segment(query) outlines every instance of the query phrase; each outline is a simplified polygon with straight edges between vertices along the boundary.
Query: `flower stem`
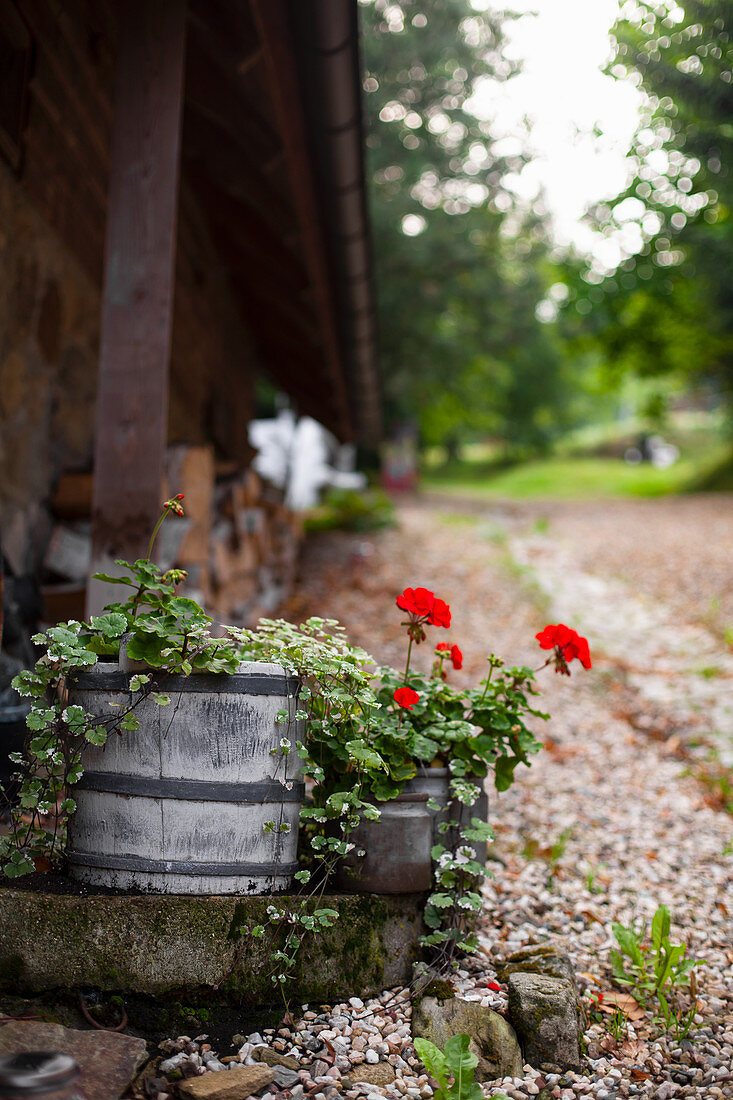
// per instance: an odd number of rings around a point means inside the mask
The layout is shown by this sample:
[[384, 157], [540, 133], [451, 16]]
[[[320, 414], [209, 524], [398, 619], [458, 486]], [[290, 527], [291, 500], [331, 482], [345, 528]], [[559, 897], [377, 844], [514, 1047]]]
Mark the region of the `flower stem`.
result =
[[412, 635], [410, 633], [408, 646], [406, 663], [404, 675], [404, 683], [407, 687], [407, 679], [409, 671], [410, 665], [411, 653], [412, 649], [413, 641]]
[[158, 533], [168, 513], [168, 509], [164, 508], [162, 513], [158, 520], [154, 529], [153, 530], [149, 544], [147, 549], [146, 560], [150, 560], [154, 543]]

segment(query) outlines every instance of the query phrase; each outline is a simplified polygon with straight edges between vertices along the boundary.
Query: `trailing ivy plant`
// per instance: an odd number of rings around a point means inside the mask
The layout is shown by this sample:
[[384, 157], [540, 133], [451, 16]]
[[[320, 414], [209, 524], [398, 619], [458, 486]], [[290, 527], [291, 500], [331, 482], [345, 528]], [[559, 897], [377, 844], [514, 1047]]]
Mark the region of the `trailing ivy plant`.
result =
[[[283, 709], [276, 718], [286, 724], [286, 735], [280, 742], [283, 753], [290, 751], [293, 736], [301, 762], [301, 775], [311, 786], [310, 798], [300, 812], [303, 867], [295, 876], [302, 888], [298, 903], [286, 906], [275, 899], [267, 909], [268, 923], [242, 929], [244, 951], [247, 937], [267, 938], [272, 981], [285, 993], [296, 966], [300, 949], [308, 936], [332, 925], [339, 913], [319, 902], [338, 863], [356, 848], [350, 837], [362, 818], [377, 820], [381, 814], [374, 800], [374, 790], [399, 791], [396, 776], [404, 774], [399, 763], [375, 747], [382, 718], [373, 685], [375, 663], [365, 651], [347, 642], [343, 628], [334, 620], [313, 617], [299, 627], [284, 620], [261, 619], [255, 631], [230, 627], [229, 633], [239, 645], [242, 658], [279, 663], [300, 681], [298, 706], [293, 716]], [[276, 830], [278, 822], [269, 823]]]

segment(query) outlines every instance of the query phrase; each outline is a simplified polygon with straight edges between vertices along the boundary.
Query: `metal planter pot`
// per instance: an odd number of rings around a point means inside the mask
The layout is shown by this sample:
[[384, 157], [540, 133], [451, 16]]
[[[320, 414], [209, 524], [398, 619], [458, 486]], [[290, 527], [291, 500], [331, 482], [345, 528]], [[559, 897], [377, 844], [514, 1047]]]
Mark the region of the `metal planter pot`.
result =
[[[432, 821], [432, 843], [449, 847], [453, 840], [452, 829], [443, 835], [437, 827], [443, 822], [456, 819], [461, 827], [467, 827], [474, 816], [486, 822], [489, 814], [489, 802], [483, 779], [474, 776], [473, 780], [479, 788], [478, 800], [471, 807], [452, 799], [449, 784], [450, 774], [448, 768], [444, 767], [437, 768], [423, 767], [418, 770], [418, 774], [406, 785], [405, 790], [422, 793], [439, 803], [441, 810], [429, 810]], [[482, 864], [486, 863], [487, 843], [475, 842], [472, 844], [475, 859]]]
[[[378, 804], [382, 814], [378, 821], [362, 820], [349, 839], [357, 846], [341, 864], [337, 873], [337, 887], [347, 893], [403, 894], [430, 890], [432, 883], [431, 850], [432, 842], [432, 818], [427, 806], [428, 795], [422, 792], [406, 791], [393, 799]], [[365, 850], [364, 857], [357, 854], [359, 850]]]

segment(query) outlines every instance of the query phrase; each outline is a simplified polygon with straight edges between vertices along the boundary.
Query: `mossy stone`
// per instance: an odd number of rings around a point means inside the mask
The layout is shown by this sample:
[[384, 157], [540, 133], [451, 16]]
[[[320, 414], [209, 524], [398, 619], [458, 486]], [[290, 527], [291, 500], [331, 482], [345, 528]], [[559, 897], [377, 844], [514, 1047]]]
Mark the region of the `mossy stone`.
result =
[[[152, 895], [52, 895], [0, 887], [0, 992], [31, 992], [93, 987], [110, 993], [164, 995], [168, 1001], [200, 1005], [208, 993], [216, 993], [220, 999], [251, 1006], [268, 1005], [278, 998], [269, 976], [269, 942], [249, 936], [247, 929], [267, 922], [267, 907], [274, 903], [271, 897]], [[408, 983], [423, 931], [423, 895], [329, 895], [305, 903], [305, 911], [322, 906], [337, 909], [340, 920], [311, 937], [298, 958], [288, 992], [294, 1001], [327, 1001], [357, 993], [361, 995]], [[303, 898], [279, 895], [275, 904], [286, 910], [301, 911]]]
[[508, 983], [509, 1015], [522, 1043], [525, 1059], [536, 1068], [545, 1063], [555, 1063], [563, 1069], [577, 1069], [580, 1064], [580, 1018], [574, 986], [564, 979], [526, 972], [509, 974]]
[[464, 1033], [469, 1035], [471, 1051], [480, 1059], [475, 1073], [477, 1081], [493, 1081], [506, 1076], [521, 1077], [523, 1065], [521, 1051], [514, 1029], [504, 1018], [487, 1007], [453, 997], [447, 1000], [439, 1000], [434, 997], [424, 996], [413, 1011], [412, 1022], [413, 1036], [427, 1039], [442, 1049], [449, 1038], [454, 1035]]
[[574, 969], [568, 955], [551, 944], [531, 945], [509, 955], [504, 964], [498, 967], [497, 971], [502, 981], [506, 982], [511, 974], [521, 972], [541, 974], [569, 981], [575, 987], [575, 978]]

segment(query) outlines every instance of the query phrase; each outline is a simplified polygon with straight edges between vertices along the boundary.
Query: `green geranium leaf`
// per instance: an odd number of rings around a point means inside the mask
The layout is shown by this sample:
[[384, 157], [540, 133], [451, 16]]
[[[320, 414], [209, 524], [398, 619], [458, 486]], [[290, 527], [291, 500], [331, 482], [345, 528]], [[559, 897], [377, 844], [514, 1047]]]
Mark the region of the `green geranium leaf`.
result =
[[366, 765], [372, 768], [385, 769], [387, 766], [381, 756], [376, 752], [364, 741], [360, 739], [355, 739], [346, 743], [346, 748], [353, 760]]

